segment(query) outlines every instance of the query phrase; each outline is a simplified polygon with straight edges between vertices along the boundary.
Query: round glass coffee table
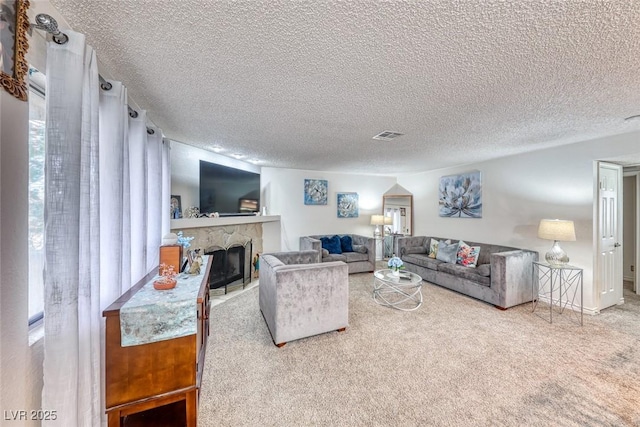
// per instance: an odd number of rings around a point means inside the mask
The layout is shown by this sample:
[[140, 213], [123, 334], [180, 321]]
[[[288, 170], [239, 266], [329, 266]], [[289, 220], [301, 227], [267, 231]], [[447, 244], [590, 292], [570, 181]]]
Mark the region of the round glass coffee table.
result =
[[422, 286], [422, 278], [417, 274], [410, 272], [402, 271], [399, 276], [394, 276], [391, 269], [382, 269], [374, 272], [374, 281], [373, 298], [376, 303], [404, 311], [412, 311], [417, 309], [422, 305], [423, 299], [421, 290]]

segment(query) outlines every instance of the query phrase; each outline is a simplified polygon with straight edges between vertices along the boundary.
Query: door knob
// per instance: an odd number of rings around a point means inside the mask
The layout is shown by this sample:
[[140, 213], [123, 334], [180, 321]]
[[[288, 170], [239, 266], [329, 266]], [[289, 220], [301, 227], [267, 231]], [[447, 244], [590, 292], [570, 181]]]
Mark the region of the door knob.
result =
[[618, 244], [617, 241], [614, 245], [614, 247], [620, 247], [621, 246], [619, 242]]

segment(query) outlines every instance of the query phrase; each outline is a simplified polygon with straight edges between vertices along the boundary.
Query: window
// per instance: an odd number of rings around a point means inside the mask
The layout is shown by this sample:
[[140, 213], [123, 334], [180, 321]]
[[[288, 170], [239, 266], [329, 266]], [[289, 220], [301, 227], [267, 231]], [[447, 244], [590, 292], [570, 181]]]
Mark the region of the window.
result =
[[28, 221], [29, 231], [28, 235], [29, 243], [29, 308], [28, 312], [30, 325], [42, 319], [44, 307], [44, 231], [45, 151], [45, 77], [34, 68], [29, 68], [29, 75], [30, 84], [29, 91], [29, 208]]

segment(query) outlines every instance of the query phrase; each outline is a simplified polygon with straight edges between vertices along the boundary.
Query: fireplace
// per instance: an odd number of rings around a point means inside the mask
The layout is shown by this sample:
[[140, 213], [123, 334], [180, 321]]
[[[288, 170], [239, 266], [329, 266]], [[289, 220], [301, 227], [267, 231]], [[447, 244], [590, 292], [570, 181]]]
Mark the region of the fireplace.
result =
[[223, 248], [214, 246], [205, 250], [205, 255], [212, 255], [212, 263], [209, 278], [209, 289], [225, 288], [225, 295], [229, 285], [233, 285], [242, 284], [244, 290], [245, 285], [251, 281], [251, 265], [252, 243], [249, 241], [242, 245], [238, 244], [227, 248]]

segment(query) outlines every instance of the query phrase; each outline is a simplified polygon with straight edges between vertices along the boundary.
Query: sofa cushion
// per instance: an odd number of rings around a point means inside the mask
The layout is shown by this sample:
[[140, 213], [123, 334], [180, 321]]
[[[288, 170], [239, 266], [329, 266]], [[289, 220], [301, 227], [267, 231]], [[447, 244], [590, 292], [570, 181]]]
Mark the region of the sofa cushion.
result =
[[368, 261], [368, 254], [364, 254], [356, 252], [343, 252], [342, 257], [343, 255], [346, 259], [347, 263], [351, 262], [362, 261]]
[[354, 245], [356, 244], [352, 245], [353, 251], [361, 254], [365, 254], [368, 253], [367, 247], [364, 245]]
[[336, 261], [340, 261], [347, 262], [347, 258], [346, 258], [345, 254], [329, 254], [329, 255], [325, 257], [323, 255], [322, 261], [325, 262]]
[[345, 236], [340, 237], [341, 251], [344, 252], [353, 252], [352, 242], [352, 238], [348, 235], [343, 235]]
[[342, 253], [340, 240], [339, 236], [335, 235], [332, 237], [321, 237], [320, 239], [322, 243], [322, 248], [327, 249], [330, 254], [340, 254]]
[[402, 257], [402, 261], [409, 263], [433, 270], [438, 270], [438, 265], [442, 263], [443, 261], [432, 259], [425, 254], [409, 254]]
[[458, 244], [448, 243], [443, 241], [439, 241], [437, 247], [438, 247], [436, 255], [436, 259], [449, 263], [456, 263], [456, 257], [458, 248]]
[[466, 243], [461, 239], [458, 244], [456, 263], [463, 266], [475, 268], [477, 264], [480, 251], [480, 246], [471, 246]]
[[489, 277], [491, 274], [491, 265], [489, 264], [482, 264], [477, 266], [476, 271], [479, 275], [486, 277]]
[[454, 263], [442, 263], [438, 265], [438, 271], [446, 273], [462, 278], [473, 281], [485, 286], [491, 286], [491, 278], [489, 277], [482, 276], [478, 273], [478, 269], [465, 267]]
[[329, 255], [329, 251], [327, 249], [323, 248], [322, 249], [322, 257], [328, 256]]
[[424, 254], [428, 253], [428, 248], [427, 248], [423, 246], [417, 246], [413, 247], [408, 247], [404, 248], [404, 253], [407, 254]]

